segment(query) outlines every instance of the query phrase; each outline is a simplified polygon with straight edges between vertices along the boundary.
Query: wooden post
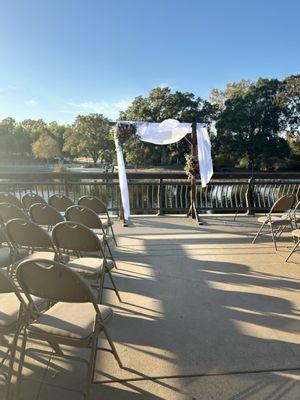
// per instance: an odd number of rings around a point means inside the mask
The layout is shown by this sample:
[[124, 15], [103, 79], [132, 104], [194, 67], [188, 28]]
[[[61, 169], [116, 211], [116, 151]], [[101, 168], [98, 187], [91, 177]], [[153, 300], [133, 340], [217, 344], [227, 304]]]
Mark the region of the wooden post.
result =
[[[195, 209], [196, 201], [196, 178], [197, 177], [193, 176], [191, 182], [191, 204], [192, 208], [191, 211], [191, 215], [192, 219], [196, 219], [196, 213], [197, 213]], [[197, 123], [193, 122], [192, 127], [192, 140], [191, 153], [192, 157], [196, 157], [197, 155], [197, 145], [196, 128], [196, 124]]]
[[[197, 191], [196, 182], [196, 178], [194, 175], [191, 179], [190, 203], [190, 207], [187, 216], [191, 216], [193, 220], [195, 218], [200, 226], [204, 223], [200, 220], [197, 210], [196, 201]], [[192, 125], [191, 142], [191, 154], [193, 158], [198, 156], [197, 155], [197, 123], [193, 121]]]
[[163, 180], [161, 177], [159, 180], [158, 190], [157, 199], [158, 207], [158, 211], [156, 215], [159, 216], [164, 214], [163, 205]]
[[124, 211], [121, 195], [120, 190], [119, 192], [118, 201], [118, 205], [119, 213], [118, 211], [120, 221], [122, 222], [124, 227], [128, 226], [126, 219], [125, 221]]
[[246, 202], [247, 210], [246, 214], [248, 215], [252, 215], [253, 213], [253, 204], [252, 204], [254, 185], [254, 178], [252, 177], [248, 180], [248, 184], [245, 196], [246, 198]]

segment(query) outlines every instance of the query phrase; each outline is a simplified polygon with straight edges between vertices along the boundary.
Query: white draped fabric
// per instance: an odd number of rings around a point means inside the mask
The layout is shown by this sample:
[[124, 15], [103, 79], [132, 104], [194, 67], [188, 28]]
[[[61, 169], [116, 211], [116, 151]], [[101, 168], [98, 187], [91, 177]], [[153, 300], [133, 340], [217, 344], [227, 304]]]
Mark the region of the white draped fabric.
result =
[[142, 141], [152, 143], [158, 145], [166, 145], [178, 142], [188, 134], [191, 130], [191, 123], [181, 123], [174, 119], [167, 119], [160, 123], [139, 122], [135, 123], [138, 135]]
[[[171, 118], [160, 123], [138, 122], [125, 122], [134, 124], [137, 130], [137, 134], [141, 140], [158, 145], [165, 145], [175, 143], [179, 141], [189, 133], [191, 133], [192, 125], [191, 123], [181, 123], [178, 121]], [[202, 188], [205, 187], [210, 180], [213, 174], [213, 170], [211, 154], [211, 146], [208, 131], [206, 126], [199, 123], [197, 125], [197, 136], [198, 156]], [[124, 159], [122, 149], [117, 139], [115, 139], [115, 144], [117, 155], [119, 182], [125, 220], [129, 219], [130, 213], [130, 209], [128, 187]]]
[[197, 142], [198, 158], [200, 173], [201, 181], [201, 185], [203, 188], [207, 186], [213, 174], [213, 167], [211, 153], [211, 144], [209, 134], [206, 126], [199, 123], [197, 123]]
[[117, 156], [118, 171], [119, 181], [120, 190], [122, 203], [124, 211], [124, 217], [127, 221], [130, 215], [130, 209], [129, 196], [127, 179], [124, 158], [122, 149], [117, 139], [115, 139], [115, 144]]

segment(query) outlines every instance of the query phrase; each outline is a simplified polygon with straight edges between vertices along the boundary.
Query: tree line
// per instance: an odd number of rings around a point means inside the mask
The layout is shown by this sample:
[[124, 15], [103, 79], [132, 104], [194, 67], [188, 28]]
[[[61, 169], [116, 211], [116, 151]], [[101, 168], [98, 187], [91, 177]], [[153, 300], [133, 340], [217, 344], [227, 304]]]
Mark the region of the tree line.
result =
[[[291, 75], [282, 80], [260, 78], [256, 81], [243, 80], [227, 84], [226, 90], [212, 89], [210, 99], [205, 100], [188, 92], [173, 91], [168, 87], [152, 89], [146, 97], [140, 96], [136, 97], [125, 111], [120, 113], [119, 120], [160, 122], [171, 117], [183, 122], [201, 121], [209, 124], [215, 169], [244, 168], [266, 170], [300, 170], [300, 75]], [[35, 158], [47, 160], [65, 156], [78, 157], [91, 157], [96, 164], [98, 161], [111, 163], [115, 162], [113, 134], [109, 119], [101, 114], [78, 115], [73, 125], [63, 125], [56, 122], [47, 123], [42, 120], [26, 120], [18, 122], [11, 118], [6, 118], [0, 122], [0, 151], [3, 158]], [[127, 164], [134, 166], [180, 166], [184, 164], [185, 156], [190, 150], [189, 144], [184, 140], [168, 146], [157, 146], [139, 141], [133, 138], [123, 145]]]

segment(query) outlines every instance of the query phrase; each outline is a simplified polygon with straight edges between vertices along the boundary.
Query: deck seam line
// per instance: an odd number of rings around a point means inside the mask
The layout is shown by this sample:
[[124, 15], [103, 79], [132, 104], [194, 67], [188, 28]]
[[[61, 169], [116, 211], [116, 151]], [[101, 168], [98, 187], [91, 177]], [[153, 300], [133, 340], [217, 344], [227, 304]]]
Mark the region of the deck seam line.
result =
[[144, 381], [155, 381], [165, 379], [174, 379], [198, 377], [220, 377], [225, 376], [244, 375], [251, 374], [266, 373], [283, 372], [296, 371], [300, 371], [300, 366], [289, 368], [276, 368], [252, 370], [232, 371], [216, 373], [206, 373], [194, 374], [172, 375], [161, 376], [142, 378], [132, 378], [124, 379], [106, 380], [97, 382], [93, 382], [93, 384], [107, 384], [127, 382]]

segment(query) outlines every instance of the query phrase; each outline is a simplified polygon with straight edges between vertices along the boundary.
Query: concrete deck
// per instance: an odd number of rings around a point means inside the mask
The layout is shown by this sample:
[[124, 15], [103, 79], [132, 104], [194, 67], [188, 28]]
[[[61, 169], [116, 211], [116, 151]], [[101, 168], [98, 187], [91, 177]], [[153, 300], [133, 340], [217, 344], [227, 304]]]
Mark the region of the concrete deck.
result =
[[[255, 246], [250, 243], [258, 227], [254, 217], [240, 217], [235, 223], [231, 217], [207, 217], [203, 226], [197, 226], [194, 222], [183, 217], [135, 217], [130, 227], [124, 228], [116, 222], [119, 245], [114, 251], [120, 268], [114, 274], [124, 302], [119, 303], [111, 291], [106, 291], [105, 302], [113, 307], [116, 315], [109, 329], [125, 367], [122, 371], [109, 353], [99, 352], [96, 367], [97, 384], [93, 385], [92, 400], [151, 400], [155, 399], [224, 400], [256, 400], [299, 399], [300, 375], [300, 255], [296, 254], [288, 264], [283, 261], [293, 243], [290, 234], [286, 234], [279, 242], [279, 251], [275, 253], [270, 237], [262, 237]], [[27, 359], [21, 399], [25, 400], [82, 399], [81, 395], [72, 391], [83, 388], [85, 367], [53, 358], [41, 359]], [[43, 378], [44, 384], [32, 382], [37, 378]], [[44, 346], [35, 342], [34, 346]]]

